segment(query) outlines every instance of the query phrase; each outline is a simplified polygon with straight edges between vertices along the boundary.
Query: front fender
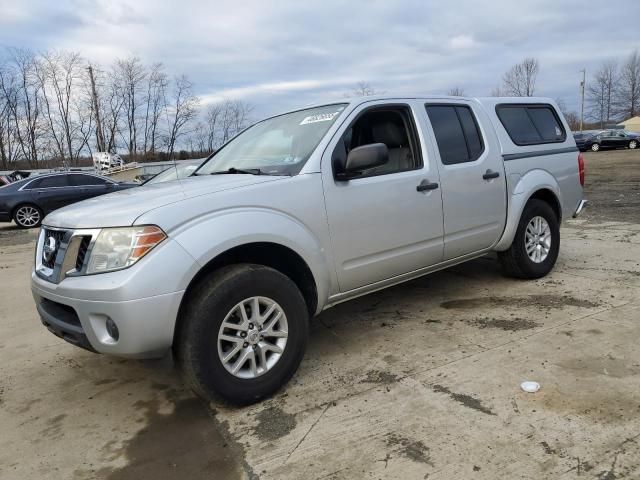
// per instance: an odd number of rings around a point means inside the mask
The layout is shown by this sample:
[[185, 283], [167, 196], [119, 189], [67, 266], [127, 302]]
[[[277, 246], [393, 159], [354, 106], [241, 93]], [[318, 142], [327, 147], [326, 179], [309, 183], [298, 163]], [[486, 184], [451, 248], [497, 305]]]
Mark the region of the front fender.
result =
[[172, 236], [198, 263], [202, 267], [221, 254], [232, 248], [255, 242], [267, 242], [282, 245], [297, 253], [307, 264], [314, 278], [318, 295], [318, 306], [319, 310], [325, 304], [330, 292], [330, 262], [320, 241], [308, 227], [295, 218], [280, 211], [265, 208], [241, 207], [217, 212], [208, 216], [181, 226]]
[[545, 170], [539, 169], [528, 171], [525, 175], [514, 174], [510, 175], [509, 180], [507, 218], [505, 229], [500, 239], [493, 249], [497, 251], [506, 251], [511, 245], [515, 236], [520, 219], [525, 206], [533, 194], [540, 190], [549, 190], [555, 195], [560, 205], [563, 205], [562, 200], [561, 191], [557, 182], [553, 175]]

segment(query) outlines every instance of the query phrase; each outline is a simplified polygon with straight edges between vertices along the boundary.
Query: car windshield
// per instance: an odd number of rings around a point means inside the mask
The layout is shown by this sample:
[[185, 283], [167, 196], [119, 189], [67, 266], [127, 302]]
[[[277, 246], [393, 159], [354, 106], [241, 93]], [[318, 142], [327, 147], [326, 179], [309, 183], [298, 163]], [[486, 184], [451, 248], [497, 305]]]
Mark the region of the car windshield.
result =
[[245, 173], [275, 175], [295, 175], [300, 171], [322, 138], [344, 109], [346, 104], [334, 104], [289, 113], [267, 119], [256, 124], [244, 131], [216, 152], [195, 174], [202, 175], [217, 173]]
[[178, 165], [170, 167], [145, 182], [144, 185], [148, 185], [181, 179], [185, 178], [192, 174], [198, 167], [198, 164], [190, 164], [188, 165]]

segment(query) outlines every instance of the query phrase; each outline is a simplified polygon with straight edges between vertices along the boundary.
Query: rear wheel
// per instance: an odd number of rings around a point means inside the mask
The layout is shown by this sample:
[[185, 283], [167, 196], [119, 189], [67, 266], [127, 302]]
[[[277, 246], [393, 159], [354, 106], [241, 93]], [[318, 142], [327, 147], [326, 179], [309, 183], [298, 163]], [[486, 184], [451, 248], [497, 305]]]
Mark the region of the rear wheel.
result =
[[638, 141], [636, 140], [631, 140], [628, 145], [629, 149], [636, 149], [638, 145]]
[[594, 152], [598, 152], [600, 149], [600, 145], [597, 143], [593, 143], [590, 148]]
[[21, 228], [32, 228], [39, 227], [42, 221], [43, 217], [42, 213], [40, 209], [34, 205], [29, 204], [25, 204], [19, 206], [14, 212], [13, 218], [16, 224]]
[[241, 264], [222, 268], [200, 283], [189, 296], [181, 320], [181, 324], [175, 344], [176, 356], [186, 380], [198, 394], [209, 400], [217, 396], [236, 404], [250, 404], [275, 392], [292, 377], [301, 362], [306, 346], [308, 334], [308, 311], [301, 293], [293, 281], [278, 271], [261, 265]]
[[531, 199], [527, 204], [523, 212], [512, 244], [507, 251], [498, 253], [503, 266], [508, 274], [518, 278], [531, 279], [543, 277], [551, 271], [556, 262], [559, 251], [560, 235], [558, 218], [549, 204], [539, 199]]

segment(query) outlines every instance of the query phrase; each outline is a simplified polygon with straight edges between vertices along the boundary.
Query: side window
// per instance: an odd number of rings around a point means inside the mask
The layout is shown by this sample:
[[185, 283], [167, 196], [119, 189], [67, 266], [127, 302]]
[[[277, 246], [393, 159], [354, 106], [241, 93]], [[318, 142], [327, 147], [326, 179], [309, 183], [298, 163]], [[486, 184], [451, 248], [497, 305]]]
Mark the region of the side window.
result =
[[442, 163], [446, 165], [450, 165], [474, 161], [482, 154], [484, 147], [477, 123], [470, 108], [466, 106], [454, 105], [427, 105], [426, 109], [435, 135]]
[[105, 180], [95, 176], [90, 175], [78, 174], [74, 174], [69, 177], [70, 184], [73, 186], [103, 186], [107, 183]]
[[36, 179], [28, 183], [24, 188], [24, 190], [38, 189], [42, 181], [41, 177], [40, 179]]
[[334, 172], [340, 172], [346, 163], [347, 156], [352, 149], [365, 145], [377, 143], [384, 143], [389, 151], [389, 160], [386, 164], [367, 170], [359, 178], [388, 174], [416, 169], [423, 166], [414, 125], [409, 107], [405, 106], [383, 106], [370, 109], [361, 114], [344, 133], [334, 151], [332, 157]]
[[36, 188], [47, 188], [60, 187], [64, 187], [68, 186], [67, 175], [56, 175], [54, 176], [45, 177], [41, 179], [39, 184]]
[[512, 104], [510, 105], [496, 105], [496, 112], [502, 124], [513, 142], [517, 145], [532, 145], [548, 143], [556, 143], [563, 142], [566, 138], [566, 133], [554, 109], [549, 105], [525, 104]]

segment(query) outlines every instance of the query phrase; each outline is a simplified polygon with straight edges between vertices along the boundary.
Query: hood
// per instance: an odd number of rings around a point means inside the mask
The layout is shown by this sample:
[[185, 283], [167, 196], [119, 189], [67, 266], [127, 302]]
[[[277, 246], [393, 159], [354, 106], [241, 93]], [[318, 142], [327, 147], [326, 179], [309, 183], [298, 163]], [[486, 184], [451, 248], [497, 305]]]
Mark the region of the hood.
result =
[[139, 216], [151, 210], [190, 198], [287, 178], [285, 177], [230, 174], [192, 177], [183, 180], [161, 183], [122, 190], [83, 201], [52, 212], [43, 220], [43, 225], [64, 228], [91, 228], [125, 226], [132, 225]]

